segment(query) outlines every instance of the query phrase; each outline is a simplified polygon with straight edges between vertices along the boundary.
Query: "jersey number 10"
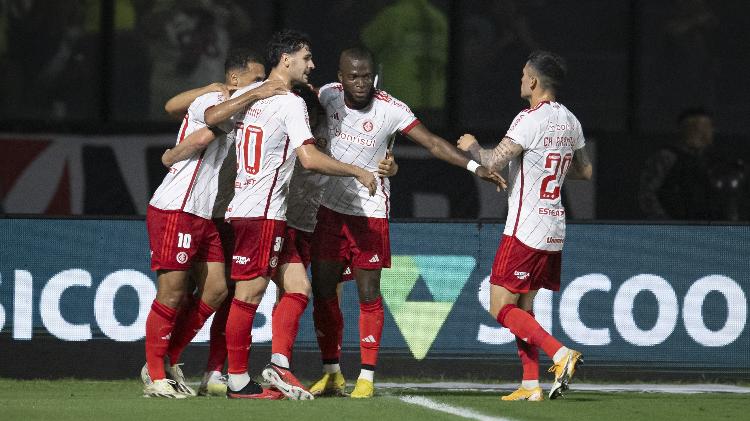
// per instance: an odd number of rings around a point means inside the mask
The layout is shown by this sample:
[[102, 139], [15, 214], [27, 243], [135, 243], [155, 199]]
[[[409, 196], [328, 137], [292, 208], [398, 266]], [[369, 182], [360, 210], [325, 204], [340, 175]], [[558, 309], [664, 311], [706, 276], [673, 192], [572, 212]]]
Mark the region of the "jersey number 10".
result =
[[554, 173], [545, 177], [542, 181], [540, 192], [540, 198], [542, 199], [553, 200], [559, 198], [561, 181], [565, 175], [572, 161], [572, 153], [566, 153], [562, 159], [560, 154], [554, 152], [547, 155], [545, 163], [545, 169], [550, 169], [554, 168]]

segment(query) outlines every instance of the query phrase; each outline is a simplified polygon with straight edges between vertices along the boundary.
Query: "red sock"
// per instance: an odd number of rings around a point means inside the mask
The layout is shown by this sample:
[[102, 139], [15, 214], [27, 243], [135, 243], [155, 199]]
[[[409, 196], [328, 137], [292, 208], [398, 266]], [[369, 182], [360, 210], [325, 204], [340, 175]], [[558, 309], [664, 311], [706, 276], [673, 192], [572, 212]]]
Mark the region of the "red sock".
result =
[[377, 360], [380, 342], [382, 334], [384, 318], [384, 313], [382, 301], [382, 297], [379, 297], [373, 301], [360, 303], [360, 318], [359, 322], [361, 362], [362, 366], [368, 369], [374, 370]]
[[213, 314], [215, 310], [203, 301], [194, 299], [189, 302], [184, 311], [180, 311], [180, 313], [176, 320], [167, 352], [168, 357], [171, 365], [178, 364], [180, 356], [183, 351], [204, 325], [206, 320]]
[[228, 357], [228, 372], [232, 374], [241, 374], [248, 372], [248, 359], [251, 342], [252, 324], [258, 305], [244, 302], [237, 299], [233, 299], [231, 305], [226, 326], [226, 338]]
[[299, 328], [299, 321], [308, 303], [308, 298], [305, 294], [299, 293], [284, 293], [281, 298], [272, 316], [272, 353], [284, 354], [290, 362], [294, 344]]
[[206, 371], [223, 371], [224, 366], [227, 356], [227, 346], [225, 333], [227, 321], [232, 301], [231, 297], [225, 300], [215, 314], [212, 323], [210, 331], [209, 353]]
[[321, 351], [321, 356], [324, 364], [335, 364], [339, 362], [343, 332], [343, 316], [339, 306], [338, 297], [334, 297], [327, 299], [314, 300], [313, 309], [313, 318], [316, 331], [317, 342]]
[[538, 323], [531, 315], [512, 304], [507, 304], [498, 313], [497, 320], [501, 325], [510, 329], [513, 334], [533, 346], [539, 347], [551, 358], [563, 345], [542, 328]]
[[[539, 380], [539, 357], [538, 348], [522, 340], [518, 337], [516, 337], [516, 343], [518, 351], [518, 354], [521, 360], [523, 369], [523, 380]], [[533, 318], [535, 314], [531, 311], [527, 311]]]
[[164, 359], [169, 343], [171, 333], [174, 327], [177, 311], [169, 307], [154, 300], [150, 311], [146, 321], [146, 340], [145, 345], [147, 366], [149, 374], [152, 380], [159, 380], [165, 378]]

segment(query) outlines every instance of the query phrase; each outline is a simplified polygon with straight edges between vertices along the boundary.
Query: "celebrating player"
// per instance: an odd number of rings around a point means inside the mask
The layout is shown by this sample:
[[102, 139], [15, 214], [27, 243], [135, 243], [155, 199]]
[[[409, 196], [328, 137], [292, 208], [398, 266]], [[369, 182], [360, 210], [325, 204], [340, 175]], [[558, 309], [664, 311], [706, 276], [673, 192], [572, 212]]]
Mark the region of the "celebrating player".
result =
[[[172, 166], [152, 198], [147, 211], [147, 221], [153, 270], [157, 271], [158, 283], [157, 295], [146, 322], [146, 364], [141, 374], [145, 385], [143, 393], [147, 396], [179, 398], [196, 394], [185, 382], [178, 363], [179, 355], [207, 319], [221, 304], [227, 294], [224, 270], [224, 255], [218, 230], [211, 219], [218, 188], [217, 176], [231, 143], [224, 138], [209, 145], [199, 154], [180, 146], [181, 141], [192, 145], [194, 139], [202, 139], [211, 134], [204, 121], [205, 110], [225, 100], [221, 92], [209, 92], [195, 99], [190, 105], [183, 121], [174, 150], [165, 153], [164, 160], [183, 161]], [[257, 59], [245, 51], [237, 50], [230, 54], [225, 64], [227, 85], [245, 86], [258, 77]], [[178, 306], [189, 291], [189, 270], [194, 276], [200, 292], [199, 300], [190, 300], [180, 315], [180, 322], [176, 324]], [[258, 87], [251, 95], [255, 100], [286, 91], [277, 84]], [[166, 368], [171, 379], [167, 379], [164, 364], [165, 353], [171, 361]]]
[[[324, 377], [312, 387], [324, 393], [338, 388], [336, 379], [342, 379], [338, 365], [340, 352], [337, 340], [343, 327], [336, 297], [336, 285], [347, 262], [351, 262], [358, 288], [360, 304], [360, 343], [362, 368], [351, 398], [370, 398], [374, 392], [374, 373], [383, 326], [384, 313], [380, 290], [380, 269], [390, 267], [390, 249], [388, 219], [389, 207], [389, 179], [381, 179], [375, 196], [349, 178], [331, 177], [326, 185], [313, 238], [313, 260], [312, 267], [314, 302], [314, 318], [324, 366]], [[499, 184], [503, 182], [499, 175], [466, 158], [456, 148], [421, 124], [406, 105], [384, 92], [374, 88], [374, 61], [370, 51], [362, 47], [354, 47], [341, 52], [338, 75], [339, 83], [329, 84], [321, 88], [319, 97], [327, 115], [332, 158], [376, 171], [379, 161], [385, 157], [391, 139], [400, 132], [429, 150], [433, 156], [476, 173], [481, 178]]]
[[567, 389], [577, 365], [583, 361], [581, 353], [564, 346], [541, 327], [533, 315], [533, 300], [540, 287], [558, 292], [560, 285], [561, 256], [565, 235], [565, 213], [560, 194], [564, 178], [591, 179], [592, 167], [584, 148], [585, 142], [579, 121], [565, 106], [556, 101], [556, 96], [565, 76], [566, 66], [560, 57], [549, 52], [539, 51], [531, 54], [523, 69], [521, 81], [521, 97], [529, 102], [530, 107], [517, 115], [503, 139], [493, 150], [482, 149], [472, 135], [466, 134], [459, 139], [458, 146], [490, 169], [499, 171], [509, 165], [509, 210], [502, 239], [494, 260], [490, 282], [490, 312], [495, 319], [514, 334], [523, 367], [523, 380], [520, 388], [501, 399], [538, 401], [543, 399], [538, 379], [539, 365], [537, 346], [555, 361], [549, 371], [554, 372], [555, 380], [549, 392], [550, 400], [559, 397]]
[[[270, 280], [278, 270], [284, 292], [274, 313], [272, 325], [273, 338], [271, 363], [262, 372], [264, 378], [290, 399], [312, 399], [311, 395], [288, 369], [292, 346], [296, 337], [300, 318], [307, 304], [310, 284], [303, 266], [282, 261], [285, 242], [289, 245], [286, 223], [286, 199], [289, 180], [297, 157], [306, 169], [341, 177], [353, 177], [373, 195], [377, 186], [373, 173], [359, 167], [339, 162], [318, 151], [310, 129], [304, 100], [290, 93], [259, 101], [246, 108], [236, 122], [236, 145], [238, 170], [235, 185], [235, 195], [226, 212], [235, 234], [235, 247], [232, 266], [232, 277], [236, 284], [226, 329], [229, 371], [227, 396], [231, 398], [271, 398], [271, 394], [250, 378], [247, 371], [251, 329], [255, 313]], [[268, 49], [268, 62], [273, 67], [268, 80], [281, 80], [289, 89], [294, 84], [305, 84], [314, 67], [308, 37], [295, 31], [283, 31], [274, 35]], [[231, 100], [214, 110], [219, 115], [232, 105]], [[240, 90], [234, 93], [238, 100], [245, 94]]]

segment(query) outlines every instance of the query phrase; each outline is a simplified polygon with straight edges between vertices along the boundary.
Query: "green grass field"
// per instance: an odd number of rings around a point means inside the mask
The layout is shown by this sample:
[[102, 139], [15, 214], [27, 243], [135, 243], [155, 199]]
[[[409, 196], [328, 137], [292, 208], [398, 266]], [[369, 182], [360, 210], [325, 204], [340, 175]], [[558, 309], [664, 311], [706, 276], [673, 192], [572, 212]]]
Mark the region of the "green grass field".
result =
[[406, 396], [425, 398], [437, 405], [442, 404], [458, 410], [471, 419], [498, 420], [610, 420], [696, 420], [747, 419], [750, 412], [750, 397], [746, 394], [714, 393], [690, 394], [635, 393], [618, 392], [612, 393], [570, 392], [566, 399], [536, 403], [524, 402], [500, 402], [497, 393], [424, 391], [389, 389], [368, 400], [354, 400], [347, 398], [323, 398], [312, 401], [263, 401], [229, 400], [217, 397], [170, 400], [141, 397], [141, 385], [136, 381], [121, 381], [49, 380], [23, 381], [0, 379], [0, 420], [107, 420], [231, 420], [235, 419], [282, 420], [428, 420], [433, 421], [465, 418], [403, 401]]

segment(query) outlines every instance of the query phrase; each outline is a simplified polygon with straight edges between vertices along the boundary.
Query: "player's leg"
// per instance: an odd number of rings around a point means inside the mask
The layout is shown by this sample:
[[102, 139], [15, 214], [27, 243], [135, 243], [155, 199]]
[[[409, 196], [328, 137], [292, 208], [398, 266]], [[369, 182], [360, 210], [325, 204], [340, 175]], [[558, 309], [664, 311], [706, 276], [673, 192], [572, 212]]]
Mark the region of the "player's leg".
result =
[[[280, 268], [278, 274], [280, 289], [284, 291], [281, 295], [273, 314], [272, 323], [272, 350], [271, 363], [262, 372], [264, 378], [290, 399], [296, 400], [313, 398], [309, 391], [303, 386], [290, 370], [290, 364], [293, 346], [299, 329], [299, 321], [307, 305], [310, 292], [310, 285], [304, 265], [300, 262], [284, 263]], [[286, 247], [293, 247], [294, 236], [287, 236], [287, 242]], [[281, 261], [285, 261], [284, 252]]]
[[[540, 401], [543, 399], [542, 390], [539, 384], [539, 357], [538, 348], [529, 344], [519, 337], [515, 337], [518, 353], [522, 363], [523, 371], [522, 383], [519, 389], [508, 395], [502, 397], [502, 400], [511, 401], [521, 400], [536, 401]], [[534, 318], [533, 307], [533, 301], [537, 291], [531, 291], [528, 293], [520, 294], [517, 305], [521, 309], [527, 312]]]
[[312, 273], [313, 279], [312, 286], [314, 299], [313, 306], [313, 317], [316, 333], [316, 337], [321, 353], [324, 375], [310, 387], [310, 392], [316, 396], [323, 395], [345, 395], [345, 381], [340, 366], [340, 357], [343, 334], [343, 315], [340, 308], [340, 300], [338, 292], [341, 274], [345, 266], [343, 262], [336, 260], [314, 260], [312, 264]]
[[378, 356], [380, 343], [382, 336], [384, 317], [384, 311], [380, 289], [380, 283], [381, 269], [365, 269], [355, 268], [354, 272], [357, 285], [360, 305], [359, 331], [360, 341], [361, 369], [354, 391], [350, 395], [354, 398], [368, 398], [374, 395], [374, 374]]

